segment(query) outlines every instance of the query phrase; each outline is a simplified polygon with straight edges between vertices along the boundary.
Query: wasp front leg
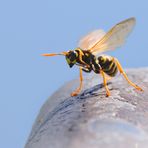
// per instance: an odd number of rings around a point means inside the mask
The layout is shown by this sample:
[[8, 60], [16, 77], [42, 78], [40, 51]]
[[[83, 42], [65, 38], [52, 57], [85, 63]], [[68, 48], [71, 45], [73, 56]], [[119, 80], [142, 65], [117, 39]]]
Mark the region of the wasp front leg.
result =
[[80, 84], [78, 88], [73, 92], [72, 91], [71, 96], [77, 96], [80, 92], [82, 88], [83, 82], [82, 68], [81, 66], [79, 69], [80, 74], [79, 78], [80, 76]]
[[143, 89], [139, 87], [139, 86], [135, 84], [131, 81], [129, 79], [123, 69], [121, 65], [117, 59], [115, 57], [114, 59], [120, 72], [131, 86], [135, 87], [137, 90], [142, 91], [143, 91]]

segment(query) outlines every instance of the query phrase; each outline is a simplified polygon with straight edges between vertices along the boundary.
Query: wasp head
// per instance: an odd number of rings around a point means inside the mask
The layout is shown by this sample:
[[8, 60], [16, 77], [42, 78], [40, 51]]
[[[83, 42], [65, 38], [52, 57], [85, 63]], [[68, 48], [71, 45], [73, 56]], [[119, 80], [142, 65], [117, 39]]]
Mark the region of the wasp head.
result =
[[74, 51], [68, 51], [66, 55], [66, 60], [68, 64], [70, 67], [70, 68], [76, 63], [77, 57], [77, 53]]

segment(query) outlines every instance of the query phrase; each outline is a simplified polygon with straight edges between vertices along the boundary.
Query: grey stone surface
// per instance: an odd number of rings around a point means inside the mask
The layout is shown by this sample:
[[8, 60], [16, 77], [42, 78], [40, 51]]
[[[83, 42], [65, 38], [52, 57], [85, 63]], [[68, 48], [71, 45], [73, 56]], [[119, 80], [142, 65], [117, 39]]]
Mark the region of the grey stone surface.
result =
[[142, 68], [140, 69], [130, 69], [126, 70], [129, 77], [132, 81], [136, 83], [144, 89], [144, 92], [138, 92], [132, 87], [119, 75], [111, 80], [108, 85], [111, 91], [111, 96], [107, 98], [105, 95], [105, 90], [102, 84], [102, 80], [99, 75], [93, 74], [86, 76], [84, 82], [84, 86], [83, 90], [81, 94], [75, 97], [70, 97], [70, 93], [74, 90], [79, 83], [78, 80], [71, 81], [62, 87], [49, 98], [45, 103], [41, 109], [39, 114], [34, 124], [30, 135], [26, 144], [25, 148], [148, 148], [148, 68]]

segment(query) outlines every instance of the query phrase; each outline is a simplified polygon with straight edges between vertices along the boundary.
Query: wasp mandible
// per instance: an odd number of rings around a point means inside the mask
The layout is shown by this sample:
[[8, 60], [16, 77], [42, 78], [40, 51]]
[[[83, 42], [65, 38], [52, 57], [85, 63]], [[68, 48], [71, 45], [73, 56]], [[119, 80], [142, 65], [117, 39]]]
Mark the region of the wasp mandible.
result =
[[104, 86], [106, 90], [106, 96], [110, 96], [110, 92], [107, 85], [107, 77], [113, 77], [117, 74], [118, 70], [122, 74], [129, 84], [137, 89], [137, 90], [142, 91], [142, 88], [141, 88], [129, 80], [121, 65], [117, 59], [111, 56], [106, 55], [102, 55], [96, 56], [101, 53], [109, 50], [113, 50], [123, 45], [127, 37], [132, 30], [136, 23], [136, 19], [133, 17], [128, 19], [127, 19], [117, 24], [106, 33], [102, 30], [96, 30], [83, 37], [79, 42], [79, 46], [73, 50], [66, 51], [59, 53], [43, 54], [43, 56], [54, 56], [61, 55], [65, 56], [67, 62], [70, 68], [71, 68], [75, 65], [79, 66], [80, 76], [80, 84], [78, 88], [73, 92], [72, 91], [71, 96], [77, 96], [80, 92], [82, 88], [83, 79], [82, 72], [83, 71], [88, 73], [92, 71], [93, 71], [97, 74], [102, 74]]

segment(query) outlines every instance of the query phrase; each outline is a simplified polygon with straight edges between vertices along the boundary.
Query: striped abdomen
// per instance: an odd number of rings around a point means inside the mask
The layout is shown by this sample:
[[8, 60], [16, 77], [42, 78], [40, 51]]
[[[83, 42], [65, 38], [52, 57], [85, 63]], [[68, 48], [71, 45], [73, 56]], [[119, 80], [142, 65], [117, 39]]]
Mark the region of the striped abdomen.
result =
[[116, 64], [113, 58], [113, 57], [105, 55], [100, 56], [98, 58], [99, 64], [104, 72], [110, 76], [112, 77], [116, 75], [118, 71], [117, 65]]

